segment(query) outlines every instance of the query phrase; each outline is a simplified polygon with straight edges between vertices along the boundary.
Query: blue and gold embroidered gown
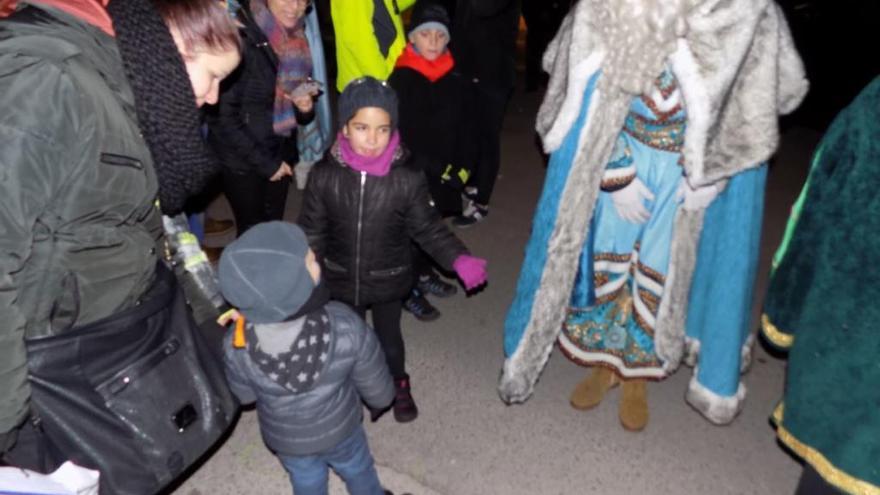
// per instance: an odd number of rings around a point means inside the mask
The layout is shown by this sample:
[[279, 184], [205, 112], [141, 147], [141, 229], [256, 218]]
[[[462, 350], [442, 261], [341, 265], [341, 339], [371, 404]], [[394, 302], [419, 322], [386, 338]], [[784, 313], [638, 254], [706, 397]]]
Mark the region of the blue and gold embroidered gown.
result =
[[[675, 78], [666, 70], [657, 80], [651, 93], [634, 99], [604, 176], [591, 227], [592, 244], [585, 246], [574, 287], [569, 313], [559, 338], [559, 346], [568, 357], [579, 364], [608, 366], [624, 378], [663, 378], [666, 373], [654, 350], [654, 326], [664, 289], [669, 262], [674, 220], [678, 205], [676, 194], [682, 178], [680, 161], [686, 123], [686, 115]], [[613, 203], [611, 193], [628, 185], [637, 177], [654, 194], [654, 200], [644, 202], [651, 218], [644, 224], [629, 223], [620, 217]], [[569, 137], [581, 135], [576, 130]]]

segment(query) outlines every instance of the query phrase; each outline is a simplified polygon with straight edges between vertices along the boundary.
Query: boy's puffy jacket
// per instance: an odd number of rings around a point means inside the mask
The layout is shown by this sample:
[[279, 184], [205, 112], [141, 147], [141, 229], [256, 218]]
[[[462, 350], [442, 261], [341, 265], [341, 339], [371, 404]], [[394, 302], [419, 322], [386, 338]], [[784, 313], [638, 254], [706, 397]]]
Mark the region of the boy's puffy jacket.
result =
[[[359, 316], [339, 302], [331, 302], [324, 306], [330, 319], [331, 342], [327, 360], [320, 377], [309, 390], [296, 394], [267, 377], [252, 360], [247, 349], [232, 347], [232, 331], [224, 341], [226, 373], [230, 388], [243, 404], [256, 402], [261, 433], [266, 444], [272, 451], [284, 456], [297, 456], [314, 454], [330, 449], [349, 436], [362, 421], [361, 398], [372, 408], [381, 409], [389, 405], [394, 398], [394, 386], [382, 350], [374, 333]], [[285, 331], [280, 328], [272, 330]]]

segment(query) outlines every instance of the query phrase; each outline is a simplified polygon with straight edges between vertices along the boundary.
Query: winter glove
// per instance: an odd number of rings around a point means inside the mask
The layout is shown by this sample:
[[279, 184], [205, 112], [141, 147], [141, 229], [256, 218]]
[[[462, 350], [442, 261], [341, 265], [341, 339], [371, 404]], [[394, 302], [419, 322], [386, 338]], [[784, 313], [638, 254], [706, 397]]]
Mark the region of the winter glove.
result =
[[677, 200], [685, 210], [694, 211], [706, 209], [717, 196], [721, 190], [714, 184], [693, 188], [685, 178], [680, 183], [676, 196]]
[[644, 200], [654, 201], [654, 195], [637, 176], [630, 184], [619, 190], [610, 193], [612, 201], [619, 216], [626, 221], [637, 224], [645, 223], [650, 217], [650, 213], [644, 205]]
[[487, 280], [487, 274], [486, 270], [487, 260], [465, 254], [460, 256], [453, 262], [453, 268], [464, 284], [466, 290], [470, 290], [484, 284]]

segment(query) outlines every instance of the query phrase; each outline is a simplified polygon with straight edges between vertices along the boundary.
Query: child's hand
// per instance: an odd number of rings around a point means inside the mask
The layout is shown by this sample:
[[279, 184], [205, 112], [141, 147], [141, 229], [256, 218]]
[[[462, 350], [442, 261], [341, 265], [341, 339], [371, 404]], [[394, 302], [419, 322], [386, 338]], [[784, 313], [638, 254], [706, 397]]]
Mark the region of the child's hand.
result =
[[238, 320], [241, 316], [239, 312], [235, 309], [231, 309], [218, 317], [216, 321], [218, 325], [225, 327], [230, 323]]
[[465, 254], [458, 257], [453, 263], [453, 267], [457, 274], [464, 284], [466, 290], [471, 290], [487, 282], [487, 274], [486, 267], [488, 262], [484, 259], [475, 257]]

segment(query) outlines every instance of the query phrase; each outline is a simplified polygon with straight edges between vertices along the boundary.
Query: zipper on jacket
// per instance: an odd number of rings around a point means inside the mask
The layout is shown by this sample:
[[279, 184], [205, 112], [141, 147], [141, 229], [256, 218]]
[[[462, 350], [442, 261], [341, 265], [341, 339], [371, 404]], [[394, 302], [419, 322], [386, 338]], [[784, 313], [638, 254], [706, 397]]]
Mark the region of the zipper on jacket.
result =
[[358, 218], [357, 223], [356, 246], [355, 271], [355, 306], [360, 306], [360, 275], [361, 271], [360, 267], [361, 259], [361, 243], [363, 220], [363, 208], [365, 184], [367, 175], [365, 171], [361, 171], [359, 200], [358, 205]]

